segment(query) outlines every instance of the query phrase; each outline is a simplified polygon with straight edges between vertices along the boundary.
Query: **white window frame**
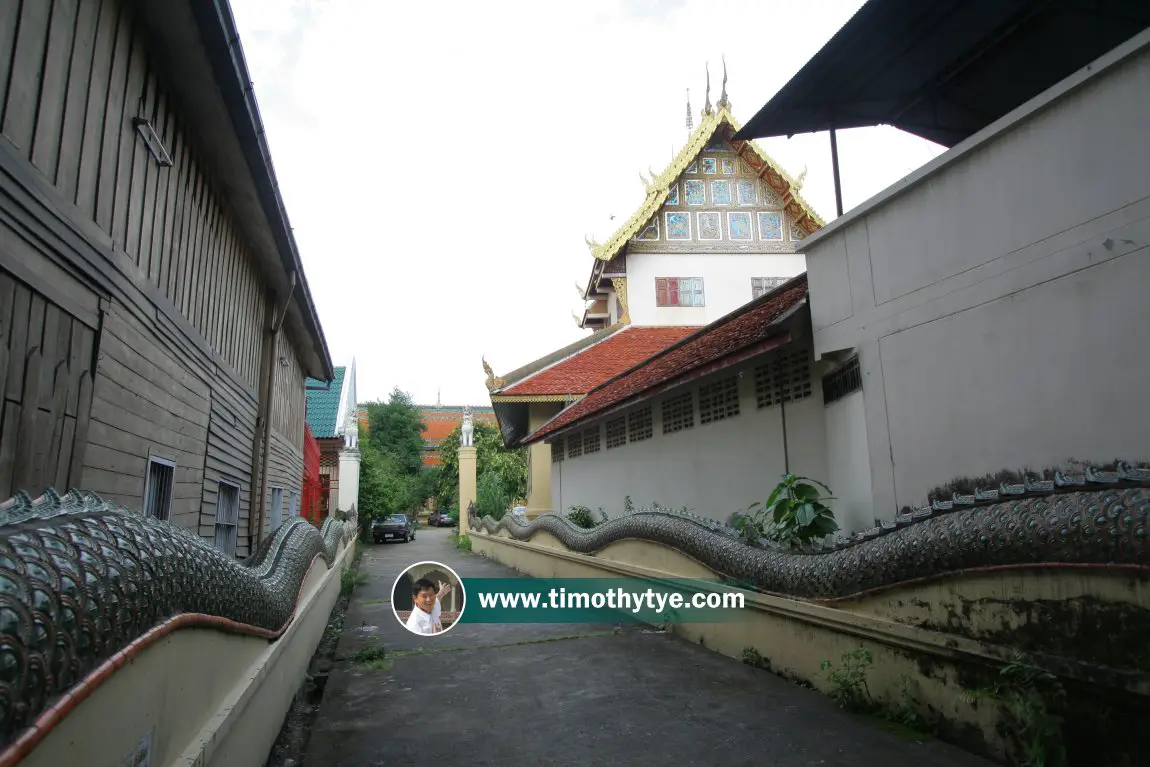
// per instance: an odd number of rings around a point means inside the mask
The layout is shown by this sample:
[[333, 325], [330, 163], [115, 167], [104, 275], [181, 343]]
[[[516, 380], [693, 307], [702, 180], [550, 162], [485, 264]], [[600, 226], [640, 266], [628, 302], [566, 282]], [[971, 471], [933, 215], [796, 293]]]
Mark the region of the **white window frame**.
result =
[[[177, 465], [175, 461], [150, 454], [145, 477], [145, 485], [142, 503], [142, 510], [145, 515], [164, 521], [170, 521], [172, 503], [174, 496], [175, 472]], [[166, 491], [166, 497], [162, 502], [162, 515], [157, 508], [151, 508], [151, 499], [153, 492], [163, 492], [163, 488], [157, 489], [153, 487], [153, 466], [163, 466], [170, 470], [170, 478]]]
[[[238, 542], [238, 531], [240, 496], [241, 491], [239, 483], [228, 479], [218, 479], [217, 484], [217, 494], [216, 511], [214, 527], [214, 545], [226, 554], [234, 556]], [[220, 501], [224, 496], [225, 488], [234, 492], [234, 506], [228, 510]], [[221, 514], [221, 508], [225, 511], [230, 513]]]
[[786, 283], [791, 278], [781, 277], [752, 277], [752, 300], [756, 299], [769, 292]]
[[[655, 280], [656, 306], [660, 308], [690, 308], [705, 307], [704, 279], [700, 277], [657, 277]], [[658, 282], [664, 279], [667, 283], [667, 296], [668, 300], [665, 304], [659, 302]], [[676, 286], [677, 303], [670, 303], [670, 288], [672, 280]], [[688, 297], [685, 302], [684, 297]]]
[[284, 488], [281, 486], [269, 486], [269, 510], [268, 514], [269, 524], [269, 532], [274, 532], [283, 522], [283, 500]]

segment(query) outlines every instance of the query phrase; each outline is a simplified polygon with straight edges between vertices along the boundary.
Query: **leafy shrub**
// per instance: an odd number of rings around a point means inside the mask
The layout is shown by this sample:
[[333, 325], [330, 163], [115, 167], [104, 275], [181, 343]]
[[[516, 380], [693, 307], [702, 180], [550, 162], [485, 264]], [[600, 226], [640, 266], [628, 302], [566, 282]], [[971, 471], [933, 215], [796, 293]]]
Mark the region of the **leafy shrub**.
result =
[[465, 534], [457, 537], [455, 542], [457, 549], [465, 551], [472, 551], [472, 546], [471, 541], [469, 536]]
[[873, 661], [871, 653], [862, 646], [841, 656], [841, 666], [835, 668], [829, 659], [822, 661], [820, 665], [821, 670], [826, 671], [828, 680], [833, 685], [830, 694], [844, 709], [856, 712], [869, 711], [875, 707], [866, 680], [867, 672]]
[[[811, 540], [833, 534], [840, 529], [830, 508], [824, 504], [823, 500], [833, 500], [830, 489], [815, 480], [788, 473], [784, 475], [765, 503], [755, 502], [748, 507], [745, 513], [736, 514], [732, 524], [744, 540], [754, 545], [761, 537], [792, 547], [808, 544]], [[826, 496], [820, 496], [819, 487], [827, 492]]]
[[982, 697], [1000, 702], [1003, 718], [999, 725], [1000, 731], [1008, 737], [1019, 764], [1025, 767], [1064, 767], [1067, 763], [1067, 753], [1062, 731], [1063, 719], [1061, 713], [1066, 703], [1066, 693], [1060, 681], [1055, 675], [1029, 664], [1022, 653], [1016, 651], [1014, 661], [1000, 668], [997, 682], [992, 687], [967, 691], [961, 698], [970, 704]]
[[568, 520], [577, 526], [586, 529], [590, 529], [595, 527], [597, 523], [593, 516], [590, 508], [586, 506], [571, 506], [566, 516]]
[[492, 472], [484, 472], [479, 478], [477, 485], [477, 495], [476, 502], [477, 512], [480, 518], [491, 516], [495, 521], [499, 521], [506, 513], [511, 503], [499, 474]]

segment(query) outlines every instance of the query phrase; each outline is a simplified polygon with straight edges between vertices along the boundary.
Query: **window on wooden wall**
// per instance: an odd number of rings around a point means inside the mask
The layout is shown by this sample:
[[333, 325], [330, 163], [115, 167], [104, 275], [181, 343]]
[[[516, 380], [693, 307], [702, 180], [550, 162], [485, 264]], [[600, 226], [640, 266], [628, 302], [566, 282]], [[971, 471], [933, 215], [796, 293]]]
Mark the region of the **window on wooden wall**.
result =
[[584, 454], [599, 452], [601, 448], [600, 433], [599, 426], [597, 425], [584, 431], [583, 436], [583, 450]]
[[693, 392], [687, 392], [683, 394], [669, 398], [662, 403], [663, 426], [663, 434], [669, 434], [688, 429], [694, 426], [694, 415]]
[[281, 526], [283, 519], [283, 497], [284, 491], [282, 487], [270, 487], [269, 515], [270, 531], [274, 532]]
[[703, 283], [703, 278], [693, 277], [695, 278], [656, 278], [656, 305], [662, 307], [701, 307], [705, 305]]
[[649, 439], [653, 436], [653, 430], [652, 407], [649, 405], [628, 414], [628, 441], [633, 442]]
[[752, 300], [758, 298], [788, 281], [787, 277], [757, 277], [751, 278], [752, 286]]
[[738, 380], [735, 375], [700, 387], [699, 394], [699, 419], [701, 424], [724, 420], [739, 415], [739, 403]]
[[169, 519], [174, 487], [174, 473], [176, 464], [170, 460], [154, 457], [150, 457], [145, 486], [144, 503], [144, 513], [157, 519], [165, 521]]
[[620, 416], [607, 422], [606, 427], [606, 448], [610, 449], [625, 445], [627, 442], [627, 424], [625, 416]]
[[237, 535], [239, 515], [239, 486], [221, 480], [218, 484], [214, 541], [214, 545], [226, 554], [234, 555], [237, 544]]

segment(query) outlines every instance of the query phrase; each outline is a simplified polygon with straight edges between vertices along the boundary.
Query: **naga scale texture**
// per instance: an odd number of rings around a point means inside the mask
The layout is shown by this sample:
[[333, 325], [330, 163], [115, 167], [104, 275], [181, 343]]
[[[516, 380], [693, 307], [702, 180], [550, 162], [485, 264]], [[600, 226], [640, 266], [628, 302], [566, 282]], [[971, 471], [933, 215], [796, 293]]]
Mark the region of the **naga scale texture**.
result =
[[902, 583], [975, 569], [1048, 565], [1113, 565], [1150, 568], [1150, 471], [1119, 463], [1114, 473], [1088, 469], [1079, 477], [1057, 472], [1052, 480], [1030, 481], [934, 502], [830, 547], [793, 552], [775, 547], [748, 546], [718, 522], [671, 511], [641, 511], [610, 519], [592, 529], [579, 528], [559, 514], [549, 512], [527, 523], [509, 514], [497, 522], [489, 516], [480, 519], [469, 507], [468, 526], [494, 534], [502, 530], [521, 541], [542, 530], [551, 533], [573, 552], [594, 553], [615, 542], [628, 539], [645, 540], [674, 548], [723, 576], [764, 592], [815, 600], [835, 600]]
[[95, 494], [72, 491], [62, 497], [51, 489], [35, 501], [22, 493], [0, 505], [0, 749], [10, 744], [37, 716], [104, 662], [154, 628], [179, 615], [205, 615], [233, 622], [232, 629], [273, 637], [285, 628], [293, 616], [303, 579], [317, 556], [331, 566], [342, 542], [355, 537], [357, 520], [328, 517], [321, 532], [300, 517], [289, 518], [244, 562], [237, 561], [193, 533], [105, 501]]

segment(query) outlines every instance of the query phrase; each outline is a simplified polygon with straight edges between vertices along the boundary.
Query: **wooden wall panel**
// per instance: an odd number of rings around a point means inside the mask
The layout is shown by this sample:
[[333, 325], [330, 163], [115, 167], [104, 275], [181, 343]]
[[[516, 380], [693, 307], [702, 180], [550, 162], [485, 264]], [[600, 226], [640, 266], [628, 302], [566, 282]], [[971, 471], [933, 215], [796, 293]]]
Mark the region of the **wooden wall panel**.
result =
[[205, 465], [202, 509], [199, 532], [207, 540], [214, 539], [214, 530], [218, 481], [224, 479], [239, 485], [240, 502], [236, 557], [246, 557], [251, 551], [248, 524], [252, 494], [250, 463], [250, 448], [256, 421], [255, 402], [224, 396], [213, 397], [208, 436], [209, 448]]
[[198, 531], [211, 395], [209, 384], [193, 373], [133, 317], [114, 303], [104, 318], [88, 435], [90, 447], [84, 464], [83, 487], [113, 498], [134, 510], [141, 510], [148, 458], [153, 454], [172, 461], [177, 465], [170, 520], [176, 525]]
[[[303, 428], [306, 403], [304, 385], [305, 378], [301, 367], [289, 344], [281, 331], [276, 350], [276, 376], [271, 418], [272, 429], [277, 432], [298, 450], [302, 452], [303, 436]], [[284, 367], [281, 360], [287, 363]]]
[[[283, 519], [286, 520], [290, 515], [292, 506], [291, 501], [292, 496], [298, 498], [302, 489], [303, 467], [302, 451], [287, 442], [281, 435], [273, 433], [271, 443], [268, 472], [269, 487], [282, 487], [284, 491], [284, 502]], [[264, 513], [264, 535], [270, 534], [270, 508]], [[268, 500], [270, 505], [271, 494], [269, 489]]]
[[[199, 136], [190, 134], [159, 68], [149, 65], [149, 41], [137, 26], [132, 4], [117, 0], [0, 0], [0, 161], [0, 268], [12, 267], [0, 280], [0, 496], [20, 473], [47, 485], [85, 487], [136, 510], [141, 506], [149, 454], [163, 456], [177, 463], [171, 521], [213, 538], [217, 484], [222, 477], [241, 486], [237, 556], [250, 554], [248, 524], [252, 511], [251, 448], [255, 432], [263, 326], [274, 301], [246, 238], [207, 168], [200, 162]], [[303, 373], [293, 346], [282, 338], [277, 348], [277, 381], [272, 402], [269, 483], [285, 489], [285, 513], [301, 486], [304, 404]], [[159, 167], [133, 128], [133, 117], [149, 117], [175, 164]], [[58, 199], [37, 212], [12, 190], [36, 188], [40, 199], [54, 187]], [[92, 224], [114, 243], [110, 263], [132, 278], [125, 281], [91, 259], [109, 257]], [[158, 295], [163, 295], [203, 338], [192, 340]], [[101, 296], [71, 280], [73, 270], [101, 284]], [[76, 250], [75, 237], [85, 238], [94, 250], [80, 259]], [[158, 289], [151, 294], [138, 288], [141, 276]]]
[[22, 490], [35, 497], [52, 487], [63, 493], [80, 483], [80, 463], [83, 459], [92, 387], [91, 362], [97, 332], [0, 267], [0, 499]]
[[[158, 69], [149, 64], [148, 41], [140, 29], [131, 6], [119, 0], [0, 0], [0, 129], [13, 146], [56, 188], [64, 199], [97, 224], [181, 312], [228, 365], [254, 391], [258, 388], [259, 326], [249, 318], [263, 315], [266, 296], [259, 287], [263, 282], [247, 242], [198, 157], [195, 144], [201, 137], [189, 135]], [[150, 118], [175, 164], [171, 167], [158, 166], [132, 124], [135, 117]]]

